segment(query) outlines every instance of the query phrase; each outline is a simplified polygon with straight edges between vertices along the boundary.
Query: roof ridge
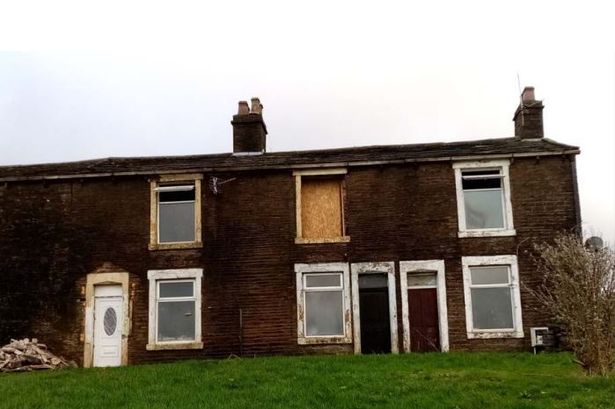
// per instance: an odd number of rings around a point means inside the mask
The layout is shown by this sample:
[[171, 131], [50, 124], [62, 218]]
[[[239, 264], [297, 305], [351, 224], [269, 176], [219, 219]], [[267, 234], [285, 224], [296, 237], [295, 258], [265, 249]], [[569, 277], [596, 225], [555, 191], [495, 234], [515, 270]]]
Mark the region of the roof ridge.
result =
[[441, 141], [435, 142], [426, 142], [398, 144], [367, 145], [359, 145], [336, 148], [325, 148], [301, 150], [292, 150], [269, 152], [264, 153], [268, 155], [302, 153], [308, 152], [311, 153], [328, 152], [345, 151], [353, 149], [372, 149], [385, 148], [392, 149], [397, 148], [427, 146], [427, 145], [434, 146], [439, 146], [465, 144], [474, 144], [483, 142], [504, 141], [515, 139], [515, 137], [505, 137], [503, 138], [489, 138], [468, 140], [445, 142]]

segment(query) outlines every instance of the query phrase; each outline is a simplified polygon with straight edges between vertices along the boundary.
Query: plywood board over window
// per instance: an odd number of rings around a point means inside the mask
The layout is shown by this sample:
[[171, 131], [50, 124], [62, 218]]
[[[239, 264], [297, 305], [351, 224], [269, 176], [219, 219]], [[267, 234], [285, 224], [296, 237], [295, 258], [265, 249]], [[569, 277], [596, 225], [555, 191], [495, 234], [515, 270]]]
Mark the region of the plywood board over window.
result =
[[301, 213], [303, 230], [301, 235], [305, 238], [327, 238], [343, 236], [341, 207], [342, 203], [341, 194], [341, 179], [308, 179], [302, 180], [302, 209]]
[[297, 200], [297, 243], [311, 243], [340, 242], [349, 241], [345, 234], [344, 217], [344, 183], [345, 169], [337, 170], [321, 171], [303, 171], [295, 172]]

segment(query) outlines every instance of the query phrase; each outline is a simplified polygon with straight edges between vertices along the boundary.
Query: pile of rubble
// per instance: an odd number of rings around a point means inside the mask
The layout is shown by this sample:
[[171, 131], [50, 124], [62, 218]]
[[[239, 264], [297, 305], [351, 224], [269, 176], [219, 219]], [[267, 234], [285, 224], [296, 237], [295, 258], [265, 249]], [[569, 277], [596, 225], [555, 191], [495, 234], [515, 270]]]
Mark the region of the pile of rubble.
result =
[[55, 369], [75, 366], [74, 362], [69, 362], [48, 352], [46, 345], [38, 342], [36, 338], [31, 339], [27, 338], [20, 340], [13, 340], [8, 344], [0, 348], [0, 372], [21, 372], [46, 369]]

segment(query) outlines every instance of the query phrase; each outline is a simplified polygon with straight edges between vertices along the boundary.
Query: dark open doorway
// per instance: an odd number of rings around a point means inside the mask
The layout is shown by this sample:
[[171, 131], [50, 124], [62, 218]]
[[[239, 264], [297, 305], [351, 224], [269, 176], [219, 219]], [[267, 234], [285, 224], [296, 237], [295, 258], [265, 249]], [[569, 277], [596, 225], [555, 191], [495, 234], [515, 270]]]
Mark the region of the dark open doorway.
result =
[[390, 318], [389, 311], [388, 280], [386, 274], [375, 274], [372, 273], [359, 275], [359, 292], [360, 314], [361, 342], [361, 352], [365, 354], [370, 353], [391, 353], [391, 347]]

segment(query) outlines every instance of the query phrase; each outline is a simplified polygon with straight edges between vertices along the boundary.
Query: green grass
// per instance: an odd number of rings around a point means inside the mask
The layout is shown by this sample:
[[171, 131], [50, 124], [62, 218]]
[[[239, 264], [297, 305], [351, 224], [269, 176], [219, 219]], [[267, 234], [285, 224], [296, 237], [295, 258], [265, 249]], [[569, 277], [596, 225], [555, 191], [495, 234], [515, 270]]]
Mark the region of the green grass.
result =
[[178, 363], [97, 369], [75, 369], [51, 372], [8, 374], [0, 375], [0, 408], [251, 408], [433, 408], [615, 408], [615, 378], [586, 377], [567, 354], [544, 354], [536, 356], [523, 353], [452, 353], [447, 354], [416, 354], [377, 356], [320, 356], [229, 359], [217, 361], [186, 361]]

